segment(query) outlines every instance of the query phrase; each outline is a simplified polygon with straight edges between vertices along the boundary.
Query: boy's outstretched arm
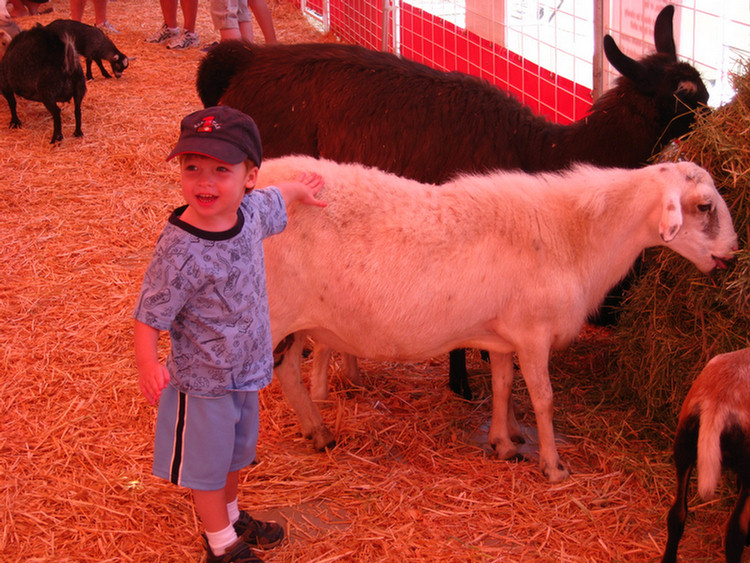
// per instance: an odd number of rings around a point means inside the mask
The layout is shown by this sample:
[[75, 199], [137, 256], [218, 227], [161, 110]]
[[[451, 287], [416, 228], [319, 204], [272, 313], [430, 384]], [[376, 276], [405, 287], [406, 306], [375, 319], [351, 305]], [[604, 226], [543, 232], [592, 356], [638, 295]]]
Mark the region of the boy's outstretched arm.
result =
[[169, 373], [165, 366], [158, 361], [158, 347], [159, 331], [156, 329], [136, 320], [134, 328], [134, 340], [136, 363], [139, 374], [139, 383], [141, 391], [150, 404], [156, 404], [160, 398], [161, 392], [169, 383]]
[[297, 182], [282, 182], [275, 185], [279, 190], [287, 206], [296, 201], [304, 204], [325, 207], [327, 202], [314, 198], [317, 194], [324, 186], [323, 178], [319, 174], [313, 173], [302, 173]]

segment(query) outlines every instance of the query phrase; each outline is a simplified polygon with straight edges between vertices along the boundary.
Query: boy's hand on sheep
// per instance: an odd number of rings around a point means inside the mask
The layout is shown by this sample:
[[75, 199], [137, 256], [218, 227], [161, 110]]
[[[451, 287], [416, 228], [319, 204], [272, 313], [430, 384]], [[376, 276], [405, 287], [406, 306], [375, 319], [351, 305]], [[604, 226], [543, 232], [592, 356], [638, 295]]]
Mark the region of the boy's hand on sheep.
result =
[[313, 173], [301, 173], [297, 182], [284, 182], [276, 184], [287, 206], [296, 201], [308, 205], [324, 207], [328, 204], [324, 201], [315, 197], [325, 185], [323, 178], [319, 174]]

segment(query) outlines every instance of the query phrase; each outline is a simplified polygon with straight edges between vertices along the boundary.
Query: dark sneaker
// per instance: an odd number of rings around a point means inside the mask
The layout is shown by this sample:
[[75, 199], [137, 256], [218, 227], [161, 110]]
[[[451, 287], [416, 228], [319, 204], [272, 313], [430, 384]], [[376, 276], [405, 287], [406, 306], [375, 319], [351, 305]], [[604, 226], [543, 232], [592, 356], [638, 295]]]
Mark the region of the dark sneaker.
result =
[[226, 553], [220, 556], [214, 555], [206, 541], [207, 557], [206, 563], [264, 563], [251, 549], [249, 545], [238, 538], [238, 541], [229, 548]]
[[235, 530], [240, 539], [250, 545], [265, 550], [273, 548], [282, 542], [285, 536], [284, 529], [281, 525], [275, 522], [264, 522], [253, 519], [246, 511], [241, 510], [239, 519], [234, 525]]

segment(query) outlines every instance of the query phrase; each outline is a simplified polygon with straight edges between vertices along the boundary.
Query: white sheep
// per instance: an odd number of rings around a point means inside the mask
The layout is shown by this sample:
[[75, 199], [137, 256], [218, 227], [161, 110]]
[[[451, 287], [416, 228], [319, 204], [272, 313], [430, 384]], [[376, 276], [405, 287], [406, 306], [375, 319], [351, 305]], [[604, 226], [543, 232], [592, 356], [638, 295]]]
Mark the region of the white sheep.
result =
[[728, 522], [725, 541], [726, 562], [739, 563], [750, 529], [750, 347], [741, 350], [718, 355], [711, 359], [695, 380], [682, 406], [674, 442], [674, 460], [676, 468], [677, 488], [674, 503], [668, 514], [668, 539], [662, 563], [675, 563], [678, 545], [683, 533], [687, 512], [687, 488], [693, 468], [697, 466], [698, 494], [707, 500], [713, 497], [724, 466], [736, 472], [739, 491], [737, 502]]
[[576, 337], [589, 314], [595, 311], [610, 288], [623, 278], [644, 248], [663, 244], [691, 260], [703, 273], [724, 266], [738, 248], [729, 211], [707, 172], [691, 163], [653, 165], [640, 170], [608, 169], [580, 166], [568, 172], [533, 175], [504, 171], [481, 175], [464, 175], [439, 186], [422, 184], [358, 164], [342, 164], [295, 155], [265, 162], [260, 171], [259, 187], [297, 177], [301, 171], [322, 173], [327, 185], [320, 195], [329, 203], [325, 209], [290, 207], [287, 230], [265, 243], [272, 336], [280, 356], [276, 372], [287, 398], [299, 417], [303, 433], [320, 449], [336, 443], [303, 385], [300, 370], [301, 352], [307, 336], [343, 352], [376, 360], [420, 361], [462, 346], [490, 351], [494, 410], [488, 440], [501, 459], [514, 456], [520, 432], [511, 407], [512, 358], [515, 351], [536, 413], [542, 470], [553, 483], [567, 477], [553, 441], [552, 392], [548, 371], [549, 350], [563, 347]]

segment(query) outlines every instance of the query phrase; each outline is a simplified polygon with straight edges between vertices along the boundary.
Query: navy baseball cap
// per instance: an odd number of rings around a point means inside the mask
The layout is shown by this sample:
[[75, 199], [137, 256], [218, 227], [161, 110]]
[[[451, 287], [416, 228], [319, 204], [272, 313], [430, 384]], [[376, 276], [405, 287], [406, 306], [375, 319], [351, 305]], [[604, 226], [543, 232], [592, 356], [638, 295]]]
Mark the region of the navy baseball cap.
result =
[[196, 154], [213, 158], [231, 164], [238, 164], [249, 159], [259, 167], [262, 159], [262, 147], [259, 131], [254, 121], [246, 114], [238, 110], [225, 106], [215, 106], [194, 112], [182, 119], [180, 137], [166, 160], [182, 154]]

